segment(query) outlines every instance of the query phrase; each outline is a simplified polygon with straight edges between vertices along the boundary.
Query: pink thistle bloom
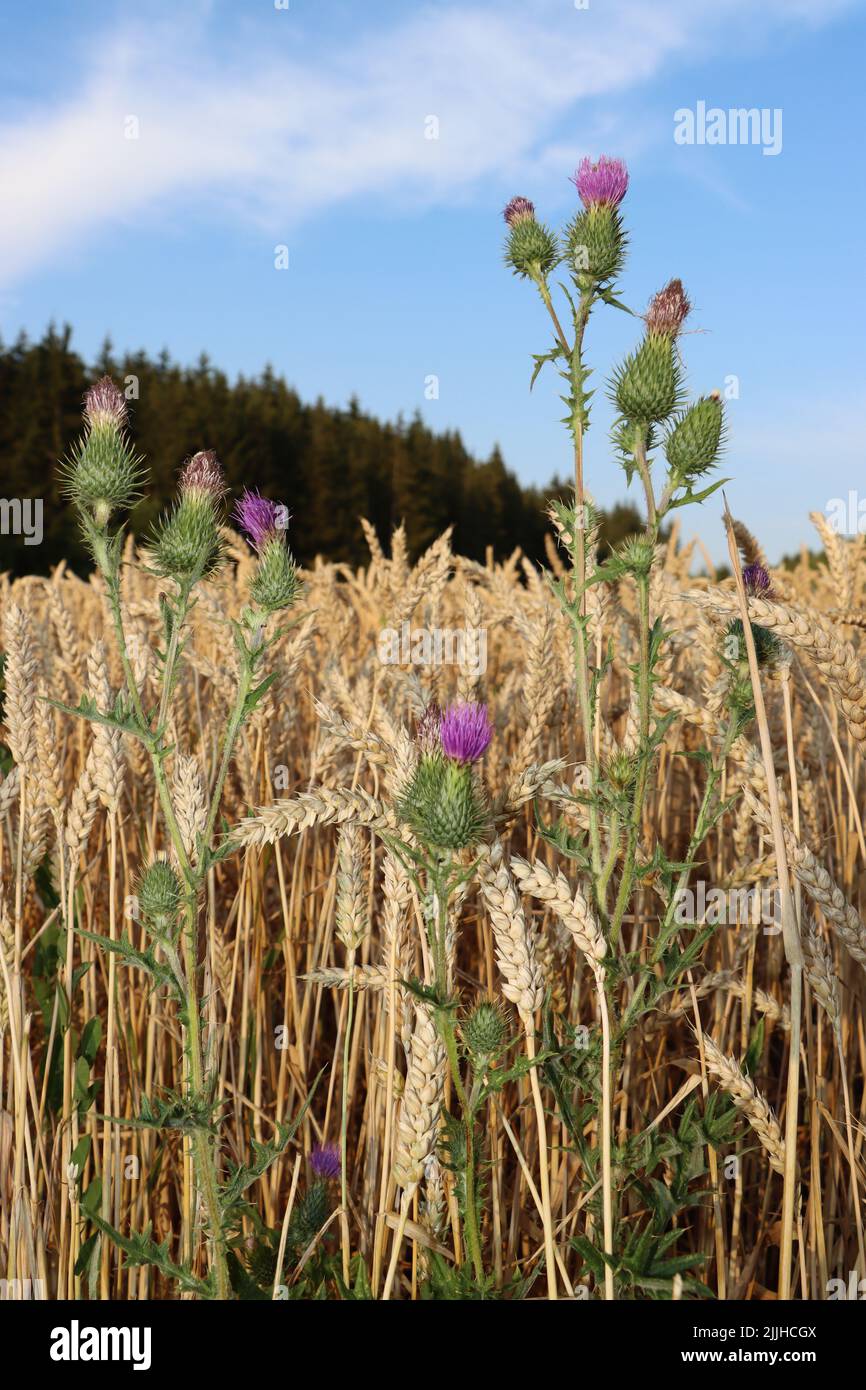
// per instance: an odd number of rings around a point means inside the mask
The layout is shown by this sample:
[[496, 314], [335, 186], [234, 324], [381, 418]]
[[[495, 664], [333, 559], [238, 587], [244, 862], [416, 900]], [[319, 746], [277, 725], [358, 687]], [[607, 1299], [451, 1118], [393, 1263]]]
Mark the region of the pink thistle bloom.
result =
[[503, 217], [509, 227], [513, 227], [521, 221], [535, 219], [535, 208], [533, 203], [527, 198], [518, 195], [511, 199], [503, 211]]
[[588, 156], [582, 160], [572, 179], [576, 186], [581, 200], [587, 208], [599, 205], [617, 206], [624, 198], [628, 188], [629, 178], [627, 168], [624, 161], [606, 156], [601, 156], [598, 162], [594, 164]]
[[468, 764], [480, 761], [491, 741], [493, 732], [486, 704], [468, 703], [451, 705], [442, 713], [440, 737], [442, 749], [446, 756], [462, 764]]
[[216, 501], [225, 496], [226, 488], [221, 466], [214, 451], [200, 451], [185, 462], [180, 475], [179, 486], [182, 492], [196, 491], [208, 494]]
[[771, 581], [767, 570], [758, 562], [745, 567], [742, 572], [744, 585], [747, 595], [755, 597], [769, 597], [771, 588]]
[[341, 1163], [340, 1150], [336, 1144], [315, 1145], [309, 1156], [309, 1160], [312, 1170], [317, 1177], [327, 1180], [336, 1180], [341, 1174]]
[[84, 398], [84, 413], [90, 427], [112, 425], [119, 430], [127, 423], [127, 399], [107, 374], [87, 391]]
[[260, 553], [267, 541], [275, 538], [282, 527], [280, 519], [282, 510], [279, 505], [263, 497], [258, 493], [245, 488], [233, 511], [233, 516], [255, 550]]

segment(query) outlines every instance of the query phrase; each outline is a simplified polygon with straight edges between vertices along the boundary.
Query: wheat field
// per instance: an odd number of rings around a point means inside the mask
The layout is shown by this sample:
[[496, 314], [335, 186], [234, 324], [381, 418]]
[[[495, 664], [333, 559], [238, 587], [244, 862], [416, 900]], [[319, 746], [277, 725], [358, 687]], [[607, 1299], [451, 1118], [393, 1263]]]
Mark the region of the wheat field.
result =
[[[828, 563], [771, 571], [772, 597], [750, 599], [750, 617], [778, 639], [782, 655], [762, 681], [779, 816], [806, 966], [795, 1135], [793, 1230], [786, 1236], [782, 1213], [792, 1038], [789, 970], [773, 902], [780, 876], [767, 765], [754, 721], [721, 751], [718, 818], [683, 876], [694, 912], [673, 926], [684, 955], [672, 976], [654, 946], [670, 895], [666, 864], [687, 864], [707, 779], [720, 750], [725, 674], [720, 643], [739, 601], [734, 581], [692, 577], [700, 549], [674, 531], [656, 554], [649, 589], [665, 635], [652, 693], [652, 721], [665, 721], [640, 821], [636, 884], [616, 945], [600, 938], [578, 852], [587, 809], [580, 795], [587, 754], [573, 680], [572, 632], [547, 581], [568, 578], [551, 537], [548, 576], [520, 558], [482, 565], [453, 556], [445, 534], [413, 566], [398, 528], [385, 553], [369, 526], [370, 564], [358, 571], [321, 561], [305, 572], [293, 624], [269, 652], [274, 675], [236, 741], [218, 813], [232, 850], [209, 867], [198, 909], [203, 1041], [212, 1099], [206, 1120], [184, 1108], [184, 1019], [160, 972], [172, 951], [149, 940], [136, 897], [143, 865], [170, 856], [147, 749], [115, 728], [70, 715], [83, 690], [105, 712], [125, 681], [101, 578], [66, 572], [1, 582], [0, 609], [5, 660], [0, 797], [0, 1272], [46, 1298], [161, 1299], [210, 1295], [208, 1197], [194, 1178], [194, 1127], [208, 1129], [221, 1183], [234, 1186], [228, 1250], [232, 1296], [259, 1298], [775, 1298], [788, 1242], [793, 1298], [825, 1299], [863, 1273], [864, 925], [859, 912], [866, 850], [861, 819], [866, 692], [860, 649], [866, 568], [862, 540], [842, 541], [817, 517]], [[450, 700], [487, 702], [494, 732], [482, 769], [490, 823], [465, 863], [476, 867], [450, 898], [444, 940], [460, 1064], [454, 1079], [424, 986], [433, 979], [423, 900], [394, 838], [422, 711]], [[237, 683], [226, 622], [242, 613], [253, 561], [239, 536], [227, 530], [225, 563], [197, 592], [173, 692], [166, 767], [187, 852], [194, 855]], [[589, 589], [589, 643], [599, 680], [594, 754], [611, 769], [636, 749], [637, 600], [626, 580]], [[129, 540], [123, 555], [123, 611], [132, 668], [145, 705], [154, 702], [163, 633], [162, 589]], [[381, 633], [412, 629], [484, 632], [486, 662], [382, 661]], [[472, 1055], [472, 1187], [467, 1196], [466, 1134], [454, 1119]], [[744, 563], [767, 565], [756, 538], [734, 524]], [[466, 1252], [466, 1202], [474, 1204], [481, 1274]], [[612, 1216], [615, 1257], [603, 1261], [605, 1214]], [[605, 845], [615, 885], [623, 848]], [[633, 1011], [636, 979], [653, 1007]]]

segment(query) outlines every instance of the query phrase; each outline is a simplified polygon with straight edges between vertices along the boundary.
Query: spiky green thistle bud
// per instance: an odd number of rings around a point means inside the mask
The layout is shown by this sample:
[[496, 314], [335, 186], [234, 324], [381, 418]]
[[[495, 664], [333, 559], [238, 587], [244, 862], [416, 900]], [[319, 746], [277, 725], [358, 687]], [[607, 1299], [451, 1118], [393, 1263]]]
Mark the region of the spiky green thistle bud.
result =
[[162, 577], [170, 577], [184, 583], [192, 583], [212, 573], [221, 561], [223, 551], [220, 529], [220, 509], [225, 490], [221, 468], [214, 451], [201, 451], [187, 461], [181, 473], [179, 484], [179, 498], [174, 508], [157, 523], [148, 547], [149, 555], [154, 571]]
[[71, 455], [61, 469], [65, 491], [76, 506], [91, 513], [97, 528], [104, 529], [115, 509], [131, 507], [139, 496], [138, 489], [144, 475], [140, 457], [135, 454], [126, 434], [127, 410], [125, 397], [107, 375], [86, 393], [84, 407], [85, 432], [73, 448]]
[[498, 1003], [491, 1001], [482, 1001], [473, 1008], [462, 1027], [463, 1038], [476, 1066], [496, 1056], [505, 1044], [508, 1034], [508, 1023], [506, 1014]]
[[682, 480], [697, 478], [709, 470], [717, 460], [723, 444], [724, 424], [723, 405], [717, 392], [697, 401], [681, 415], [668, 434], [664, 446], [672, 477]]
[[248, 1256], [248, 1265], [249, 1271], [256, 1283], [261, 1287], [273, 1284], [276, 1272], [277, 1252], [263, 1240], [256, 1240]]
[[137, 886], [139, 906], [143, 919], [162, 933], [170, 931], [176, 921], [181, 899], [180, 885], [174, 869], [166, 860], [156, 860], [142, 873]]
[[180, 499], [175, 508], [158, 522], [148, 548], [149, 557], [154, 570], [158, 575], [188, 582], [205, 576], [216, 568], [221, 554], [221, 543], [215, 508], [210, 500], [192, 495]]
[[679, 405], [681, 390], [681, 370], [673, 338], [669, 335], [649, 333], [634, 353], [630, 354], [614, 373], [612, 397], [622, 416], [631, 424], [644, 426], [667, 419]]
[[638, 577], [647, 577], [651, 572], [655, 556], [655, 550], [652, 540], [644, 534], [634, 534], [627, 537], [615, 550], [615, 559], [623, 571]]
[[422, 756], [400, 807], [400, 813], [420, 839], [429, 846], [441, 849], [459, 850], [477, 841], [487, 822], [486, 811], [473, 767], [436, 752]]
[[307, 1192], [297, 1203], [289, 1227], [288, 1243], [295, 1252], [302, 1252], [315, 1239], [328, 1217], [331, 1206], [327, 1182], [317, 1181], [311, 1185]]
[[577, 213], [566, 229], [567, 261], [580, 289], [588, 289], [609, 284], [620, 274], [625, 262], [628, 244], [621, 217], [616, 207], [608, 203], [596, 203]]
[[265, 612], [274, 612], [290, 607], [297, 597], [300, 585], [294, 560], [282, 535], [277, 535], [263, 544], [255, 574], [250, 584], [250, 596]]
[[[751, 621], [750, 626], [755, 648], [755, 653], [759, 667], [771, 671], [784, 663], [787, 657], [786, 649], [774, 633]], [[748, 656], [742, 620], [738, 618], [731, 621], [726, 628], [723, 650], [727, 660], [744, 682], [750, 683]]]
[[530, 214], [511, 219], [504, 258], [516, 274], [535, 280], [545, 279], [560, 261], [560, 251], [555, 236], [545, 225], [539, 222]]
[[636, 773], [635, 759], [624, 749], [618, 749], [611, 754], [604, 767], [606, 778], [615, 792], [625, 792], [632, 786]]

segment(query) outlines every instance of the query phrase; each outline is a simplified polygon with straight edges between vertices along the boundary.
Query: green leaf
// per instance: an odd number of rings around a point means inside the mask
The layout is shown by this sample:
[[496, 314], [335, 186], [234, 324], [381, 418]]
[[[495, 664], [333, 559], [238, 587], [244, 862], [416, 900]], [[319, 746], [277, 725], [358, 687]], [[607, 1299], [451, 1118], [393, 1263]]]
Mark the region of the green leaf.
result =
[[324, 1067], [315, 1079], [304, 1103], [292, 1120], [278, 1126], [276, 1139], [264, 1145], [252, 1140], [253, 1162], [249, 1164], [232, 1165], [229, 1176], [220, 1193], [220, 1205], [224, 1216], [229, 1215], [238, 1207], [245, 1191], [266, 1172], [285, 1151], [301, 1124], [325, 1070]]
[[622, 311], [631, 316], [640, 317], [636, 313], [620, 300], [612, 290], [607, 289], [599, 291], [598, 297], [606, 304]]
[[732, 479], [724, 478], [715, 482], [705, 489], [698, 493], [693, 493], [690, 488], [686, 494], [673, 499], [669, 504], [668, 511], [692, 503], [701, 503]]
[[125, 932], [117, 942], [100, 935], [76, 926], [76, 931], [84, 937], [93, 941], [104, 950], [118, 955], [125, 965], [143, 970], [155, 980], [157, 984], [167, 987], [177, 996], [181, 995], [180, 987], [171, 969], [157, 960], [151, 949], [142, 952], [133, 947], [131, 942]]
[[571, 1244], [580, 1254], [598, 1282], [604, 1279], [606, 1265], [604, 1255], [593, 1246], [591, 1242], [584, 1236], [577, 1236], [572, 1238]]
[[182, 1289], [196, 1294], [203, 1299], [210, 1299], [214, 1297], [213, 1282], [197, 1279], [187, 1267], [178, 1265], [170, 1257], [168, 1240], [159, 1246], [152, 1238], [150, 1224], [143, 1233], [135, 1233], [128, 1237], [124, 1236], [98, 1214], [93, 1212], [91, 1219], [101, 1232], [114, 1242], [125, 1254], [127, 1267], [152, 1265], [169, 1278], [175, 1280]]
[[247, 694], [244, 704], [242, 716], [244, 720], [253, 712], [277, 677], [278, 672], [274, 671], [267, 676], [262, 682]]
[[102, 1019], [97, 1015], [86, 1023], [82, 1032], [79, 1048], [79, 1055], [87, 1059], [91, 1068], [95, 1063], [102, 1034]]
[[530, 383], [530, 391], [532, 390], [541, 371], [546, 364], [554, 361], [559, 357], [566, 357], [558, 343], [553, 349], [546, 353], [540, 354], [533, 354], [533, 359], [535, 364]]

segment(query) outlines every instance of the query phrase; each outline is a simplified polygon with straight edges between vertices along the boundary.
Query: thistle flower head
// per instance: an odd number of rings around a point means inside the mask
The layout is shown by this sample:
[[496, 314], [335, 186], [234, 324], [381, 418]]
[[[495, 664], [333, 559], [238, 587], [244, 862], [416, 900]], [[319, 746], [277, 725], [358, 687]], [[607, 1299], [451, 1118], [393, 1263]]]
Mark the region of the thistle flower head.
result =
[[506, 1011], [497, 1001], [483, 1000], [475, 1006], [465, 1021], [462, 1029], [467, 1048], [475, 1061], [484, 1060], [495, 1057], [507, 1040], [509, 1028]]
[[614, 751], [607, 760], [605, 766], [605, 771], [607, 778], [611, 785], [616, 791], [625, 792], [631, 787], [635, 779], [636, 769], [635, 760], [625, 749], [619, 748]]
[[181, 890], [177, 876], [171, 864], [165, 860], [159, 859], [152, 862], [142, 873], [137, 883], [137, 892], [141, 914], [145, 921], [152, 924], [163, 931], [174, 924], [180, 906]]
[[441, 748], [442, 712], [437, 704], [432, 703], [427, 705], [417, 721], [416, 730], [417, 743], [424, 754], [433, 754]]
[[279, 505], [261, 496], [258, 492], [245, 488], [243, 493], [235, 505], [233, 516], [255, 550], [260, 554], [267, 541], [275, 538], [279, 530], [286, 529], [281, 523], [282, 511]]
[[215, 502], [220, 501], [227, 491], [221, 465], [214, 451], [199, 451], [184, 463], [179, 480], [179, 488], [182, 493], [198, 492], [207, 495]]
[[602, 204], [616, 207], [621, 203], [627, 191], [629, 179], [627, 168], [622, 160], [602, 155], [596, 164], [588, 157], [584, 157], [572, 178], [582, 201], [587, 208]]
[[315, 1145], [309, 1156], [309, 1160], [312, 1171], [319, 1178], [325, 1180], [336, 1180], [341, 1174], [341, 1163], [340, 1148], [335, 1144]]
[[509, 227], [514, 227], [516, 223], [528, 219], [535, 220], [535, 208], [533, 203], [525, 197], [518, 195], [511, 199], [504, 209], [503, 216]]
[[747, 595], [754, 597], [767, 597], [771, 589], [771, 581], [767, 570], [759, 563], [755, 563], [745, 566], [742, 573], [744, 585]]
[[533, 205], [526, 199], [516, 198], [506, 207], [504, 215], [509, 228], [505, 251], [505, 261], [517, 275], [537, 281], [548, 276], [557, 264], [562, 253], [556, 238], [549, 228], [536, 220]]
[[103, 533], [115, 509], [132, 507], [138, 497], [138, 488], [143, 476], [140, 458], [136, 456], [126, 434], [127, 409], [125, 397], [109, 376], [105, 376], [87, 391], [84, 400], [85, 430], [61, 468], [65, 492], [81, 512], [85, 535], [92, 545], [97, 531]]
[[84, 399], [84, 416], [91, 429], [107, 425], [119, 430], [127, 423], [127, 403], [123, 394], [107, 374], [86, 391]]
[[493, 735], [485, 704], [454, 704], [441, 713], [437, 706], [428, 706], [417, 723], [421, 755], [414, 774], [398, 807], [399, 812], [424, 843], [440, 848], [461, 849], [477, 841], [489, 820], [486, 799], [474, 764], [482, 757]]
[[649, 332], [675, 338], [678, 334], [684, 321], [691, 309], [691, 304], [680, 279], [674, 278], [664, 288], [655, 294], [650, 302], [646, 316], [647, 328]]
[[[754, 643], [757, 662], [760, 668], [772, 671], [787, 663], [789, 654], [775, 633], [751, 621], [749, 625]], [[738, 618], [731, 621], [726, 628], [724, 648], [726, 657], [729, 663], [740, 664], [744, 677], [748, 675], [748, 661], [743, 622]]]
[[173, 508], [157, 522], [149, 543], [150, 559], [156, 573], [163, 577], [170, 577], [180, 582], [193, 583], [214, 572], [223, 559], [223, 548], [220, 530], [221, 503], [225, 492], [222, 470], [214, 451], [201, 451], [185, 462], [180, 475], [178, 499]]
[[462, 764], [471, 764], [480, 761], [491, 741], [493, 732], [486, 704], [468, 703], [451, 705], [442, 714], [440, 736], [442, 750], [446, 756]]

